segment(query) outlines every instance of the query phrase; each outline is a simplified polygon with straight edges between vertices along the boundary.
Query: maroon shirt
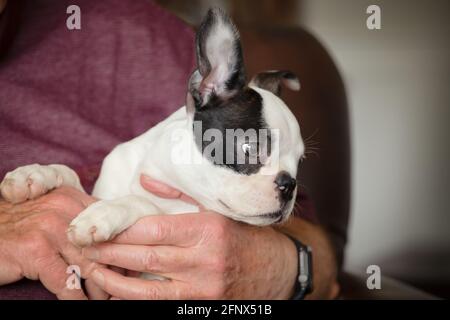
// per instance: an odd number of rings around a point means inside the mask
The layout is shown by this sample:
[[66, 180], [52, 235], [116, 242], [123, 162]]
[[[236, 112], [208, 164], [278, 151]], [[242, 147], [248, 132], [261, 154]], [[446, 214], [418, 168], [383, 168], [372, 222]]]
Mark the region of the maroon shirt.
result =
[[[80, 0], [76, 1], [36, 0], [24, 3], [19, 31], [7, 56], [0, 64], [0, 176], [18, 166], [33, 163], [62, 163], [84, 172], [92, 168], [97, 169], [103, 159], [114, 146], [144, 132], [184, 104], [187, 82], [195, 64], [193, 31], [178, 19], [149, 1], [122, 1], [118, 0], [98, 1]], [[66, 8], [71, 4], [77, 4], [81, 9], [81, 30], [68, 30], [66, 26]]]
[[[22, 2], [20, 27], [7, 53], [0, 62], [0, 179], [7, 172], [19, 166], [34, 163], [62, 163], [74, 168], [79, 174], [85, 187], [90, 190], [98, 174], [102, 160], [114, 146], [144, 132], [184, 104], [187, 82], [195, 64], [194, 31], [169, 13], [148, 0], [123, 1], [119, 0], [96, 1], [88, 0], [34, 0]], [[0, 298], [53, 298], [38, 282], [22, 281], [12, 285], [0, 287]], [[81, 9], [81, 30], [68, 30], [66, 26], [66, 7], [76, 3]], [[314, 211], [303, 193], [299, 198], [304, 215], [312, 217]]]

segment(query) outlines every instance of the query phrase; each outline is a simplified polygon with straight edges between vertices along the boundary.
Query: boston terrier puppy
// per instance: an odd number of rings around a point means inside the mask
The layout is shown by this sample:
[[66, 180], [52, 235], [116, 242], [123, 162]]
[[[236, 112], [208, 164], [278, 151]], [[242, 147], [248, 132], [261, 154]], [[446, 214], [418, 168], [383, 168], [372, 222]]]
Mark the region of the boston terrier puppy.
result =
[[[140, 175], [145, 174], [179, 190], [197, 201], [203, 207], [248, 224], [263, 226], [285, 221], [293, 210], [297, 188], [296, 177], [298, 164], [305, 150], [298, 122], [287, 106], [279, 97], [282, 84], [293, 90], [300, 90], [298, 78], [289, 71], [269, 71], [258, 74], [247, 84], [240, 39], [238, 30], [227, 15], [219, 9], [210, 9], [196, 35], [197, 69], [189, 79], [186, 104], [166, 119], [142, 135], [117, 146], [104, 160], [99, 177], [92, 195], [102, 200], [92, 204], [78, 215], [71, 223], [68, 232], [69, 241], [80, 247], [111, 239], [145, 215], [172, 214], [200, 211], [198, 207], [176, 199], [164, 199], [151, 194], [143, 189], [140, 183]], [[16, 203], [35, 198], [59, 186], [71, 186], [84, 191], [75, 172], [64, 165], [43, 165], [33, 164], [18, 168], [6, 175], [0, 186], [1, 194], [5, 200]]]

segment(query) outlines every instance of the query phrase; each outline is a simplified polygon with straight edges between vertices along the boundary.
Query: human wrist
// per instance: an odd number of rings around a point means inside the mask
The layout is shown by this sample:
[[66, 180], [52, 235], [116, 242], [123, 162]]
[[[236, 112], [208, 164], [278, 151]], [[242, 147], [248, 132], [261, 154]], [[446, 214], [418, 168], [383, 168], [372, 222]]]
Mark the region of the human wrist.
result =
[[297, 275], [298, 271], [298, 265], [297, 250], [295, 245], [293, 241], [286, 235], [280, 232], [280, 238], [282, 245], [282, 255], [284, 263], [283, 269], [284, 279], [284, 287], [280, 294], [280, 299], [288, 300], [293, 296], [295, 288]]

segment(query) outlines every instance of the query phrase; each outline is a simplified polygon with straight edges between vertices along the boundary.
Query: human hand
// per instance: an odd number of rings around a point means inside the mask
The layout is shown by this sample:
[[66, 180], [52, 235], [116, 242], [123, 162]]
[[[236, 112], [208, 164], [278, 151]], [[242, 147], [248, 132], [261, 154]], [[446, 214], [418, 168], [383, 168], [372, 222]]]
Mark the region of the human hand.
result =
[[72, 245], [67, 239], [66, 230], [71, 220], [81, 211], [96, 199], [73, 188], [61, 187], [37, 199], [14, 205], [0, 201], [0, 285], [11, 283], [24, 278], [41, 281], [45, 287], [60, 299], [86, 299], [86, 295], [80, 289], [70, 289], [65, 285], [69, 275], [66, 273], [68, 265], [77, 265], [81, 268], [82, 276], [87, 276], [95, 264], [81, 256], [80, 250]]
[[[337, 267], [335, 253], [331, 243], [324, 229], [319, 226], [299, 218], [291, 217], [287, 222], [282, 225], [278, 225], [274, 228], [285, 234], [288, 234], [313, 248], [313, 292], [307, 295], [305, 299], [334, 299], [338, 296], [340, 289], [337, 279]], [[145, 189], [152, 193], [161, 197], [181, 199], [188, 202], [199, 205], [193, 199], [185, 195], [179, 191], [159, 182], [144, 176], [141, 176], [141, 183]]]
[[[100, 263], [137, 271], [155, 274], [170, 279], [166, 281], [152, 281], [126, 276], [104, 268], [97, 268], [90, 277], [99, 287], [116, 298], [129, 299], [286, 299], [292, 295], [297, 269], [297, 258], [295, 246], [289, 238], [269, 227], [265, 228], [256, 227], [233, 221], [213, 212], [203, 210], [199, 213], [172, 215], [149, 216], [142, 219], [114, 239], [112, 243], [105, 243], [83, 249], [84, 256]], [[151, 180], [142, 179], [143, 186], [149, 191], [159, 196], [184, 199], [189, 202], [194, 201], [175, 190]]]

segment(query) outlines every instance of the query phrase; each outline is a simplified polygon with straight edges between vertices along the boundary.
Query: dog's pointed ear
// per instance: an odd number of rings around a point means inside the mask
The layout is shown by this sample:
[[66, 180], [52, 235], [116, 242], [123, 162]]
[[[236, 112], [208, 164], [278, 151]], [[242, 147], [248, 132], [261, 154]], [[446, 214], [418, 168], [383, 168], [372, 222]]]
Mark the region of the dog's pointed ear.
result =
[[270, 91], [279, 97], [281, 94], [281, 84], [283, 84], [290, 89], [296, 91], [300, 90], [300, 83], [298, 77], [293, 73], [289, 71], [267, 71], [258, 74], [254, 76], [249, 85], [254, 86]]
[[192, 96], [195, 103], [195, 108], [200, 108], [206, 105], [214, 96], [224, 99], [230, 98], [245, 86], [245, 74], [240, 37], [237, 29], [228, 15], [224, 13], [221, 9], [216, 8], [209, 10], [197, 33], [196, 42], [197, 60], [198, 68], [192, 75], [189, 82], [189, 92]]

